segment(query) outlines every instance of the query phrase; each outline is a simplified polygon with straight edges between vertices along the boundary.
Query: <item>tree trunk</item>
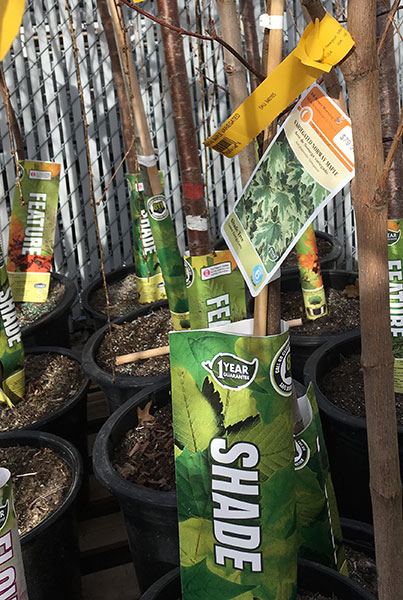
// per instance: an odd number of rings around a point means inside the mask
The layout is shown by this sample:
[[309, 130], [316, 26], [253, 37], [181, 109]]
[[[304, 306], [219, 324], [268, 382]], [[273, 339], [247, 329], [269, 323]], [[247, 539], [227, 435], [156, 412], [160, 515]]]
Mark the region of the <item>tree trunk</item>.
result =
[[[396, 66], [393, 40], [394, 34], [394, 29], [392, 25], [388, 31], [387, 35], [379, 56], [379, 93], [384, 157], [386, 157], [389, 151], [398, 126], [400, 116]], [[388, 207], [388, 214], [390, 219], [399, 219], [403, 217], [402, 201], [403, 179], [403, 157], [402, 144], [400, 144], [390, 171], [387, 185]], [[388, 16], [385, 12], [390, 6], [390, 1], [386, 4], [385, 0], [377, 0], [377, 40], [381, 38], [388, 20]]]
[[[228, 82], [230, 92], [232, 111], [235, 111], [248, 96], [245, 68], [228, 50], [224, 49], [224, 66]], [[242, 55], [242, 43], [237, 10], [235, 0], [217, 0], [217, 4], [220, 20], [221, 37], [235, 49], [238, 53]], [[238, 154], [241, 174], [242, 185], [245, 186], [251, 175], [256, 165], [256, 157], [254, 140]]]
[[[362, 355], [370, 468], [370, 483], [375, 532], [375, 538], [380, 600], [393, 600], [401, 597], [403, 586], [402, 568], [403, 554], [402, 491], [399, 466], [396, 413], [393, 383], [393, 358], [390, 333], [389, 290], [387, 263], [387, 209], [386, 194], [381, 194], [379, 190], [383, 166], [382, 137], [378, 93], [378, 65], [376, 45], [376, 0], [348, 0], [348, 28], [356, 44], [355, 48], [341, 66], [347, 84], [350, 111], [352, 122], [356, 172], [352, 188], [356, 218], [359, 258]], [[313, 17], [320, 16], [320, 3], [316, 0], [301, 0]]]
[[[193, 120], [191, 99], [181, 35], [162, 26], [162, 34], [164, 46], [165, 61], [172, 104], [180, 171], [182, 183], [183, 205], [186, 221], [189, 251], [192, 256], [197, 256], [208, 254], [210, 249], [207, 214], [201, 169], [198, 153], [196, 134]], [[160, 18], [169, 23], [178, 26], [179, 18], [177, 0], [158, 0], [158, 9]]]
[[[240, 7], [244, 34], [247, 59], [249, 63], [253, 66], [256, 71], [261, 72], [261, 65], [258, 39], [257, 37], [256, 24], [254, 10], [254, 3], [249, 0], [240, 0]], [[261, 82], [254, 74], [250, 73], [251, 92], [255, 90]]]

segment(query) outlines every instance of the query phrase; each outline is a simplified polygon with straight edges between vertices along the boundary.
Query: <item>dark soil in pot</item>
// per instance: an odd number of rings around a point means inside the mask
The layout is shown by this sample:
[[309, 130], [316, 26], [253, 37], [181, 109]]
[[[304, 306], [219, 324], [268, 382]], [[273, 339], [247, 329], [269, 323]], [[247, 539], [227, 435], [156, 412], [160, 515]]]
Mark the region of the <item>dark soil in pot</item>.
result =
[[46, 352], [39, 354], [27, 354], [25, 358], [26, 392], [25, 398], [14, 407], [10, 408], [5, 404], [0, 404], [0, 430], [5, 431], [27, 427], [60, 409], [80, 391], [85, 382], [85, 377], [78, 362], [67, 356]]
[[71, 485], [72, 481], [71, 470], [52, 448], [35, 448], [27, 446], [0, 447], [0, 466], [8, 468], [11, 473], [15, 508], [18, 521], [18, 528], [20, 536], [31, 530], [46, 518], [61, 504]]
[[281, 277], [281, 312], [282, 318], [287, 320], [302, 317], [303, 325], [290, 329], [291, 355], [291, 362], [293, 377], [298, 380], [302, 381], [304, 364], [309, 356], [320, 346], [346, 331], [358, 331], [359, 325], [359, 300], [355, 283], [357, 279], [357, 273], [343, 270], [324, 270], [322, 273], [324, 285], [328, 301], [329, 315], [312, 321], [305, 319], [299, 275], [288, 275]]
[[[352, 415], [365, 418], [365, 402], [363, 373], [361, 367], [361, 356], [356, 354], [340, 357], [340, 363], [329, 371], [323, 378], [320, 386], [330, 402], [339, 408], [346, 411]], [[403, 425], [403, 393], [395, 393], [397, 419], [398, 425]]]
[[15, 302], [16, 311], [21, 327], [23, 328], [33, 324], [37, 320], [53, 310], [61, 301], [65, 292], [65, 285], [57, 279], [51, 277], [48, 297], [46, 301], [41, 303], [33, 302]]
[[80, 451], [84, 464], [84, 474], [83, 483], [80, 490], [80, 507], [84, 507], [88, 499], [89, 471], [87, 441], [87, 393], [89, 382], [82, 369], [79, 360], [72, 351], [65, 348], [51, 347], [31, 347], [25, 355], [26, 389], [25, 398], [11, 409], [4, 403], [0, 403], [0, 440], [8, 431], [26, 429], [44, 431], [55, 434], [69, 441]]
[[[45, 518], [21, 536], [21, 545], [23, 562], [30, 600], [48, 600], [52, 598], [59, 600], [81, 600], [78, 538], [75, 517], [75, 505], [82, 478], [82, 462], [77, 450], [67, 441], [46, 432], [19, 430], [5, 433], [0, 438], [0, 451], [8, 454], [5, 465], [12, 472], [12, 476], [23, 475], [15, 485], [14, 494], [19, 493], [19, 487], [31, 487], [32, 494], [29, 500], [29, 509], [38, 519], [40, 511]], [[17, 467], [11, 463], [17, 455], [17, 447], [29, 447], [29, 453], [33, 452], [35, 459], [46, 449], [44, 471], [40, 476], [38, 463], [25, 462], [20, 471], [16, 471]], [[60, 493], [60, 471], [65, 471], [71, 483], [66, 485], [63, 479], [64, 494], [59, 504], [48, 507], [43, 505], [55, 492]], [[38, 479], [39, 487], [34, 489], [28, 479], [34, 477]], [[57, 478], [50, 483], [50, 472], [55, 472]], [[56, 456], [48, 455], [47, 450], [52, 451]]]
[[[359, 333], [349, 332], [317, 349], [306, 362], [304, 373], [306, 384], [310, 381], [314, 382], [330, 462], [332, 477], [341, 516], [372, 523], [372, 511], [369, 486], [369, 468], [366, 424], [365, 420], [362, 376], [358, 358], [352, 359], [354, 377], [348, 374], [350, 356], [359, 356], [361, 352], [361, 339]], [[401, 474], [403, 475], [403, 425], [398, 423], [398, 438]], [[401, 399], [400, 394], [397, 399], [397, 405], [400, 422], [401, 418]], [[333, 371], [343, 363], [341, 374]], [[326, 380], [328, 393], [334, 396], [332, 401], [324, 388]], [[335, 399], [335, 392], [339, 397]], [[332, 389], [336, 386], [336, 392]]]
[[69, 321], [70, 313], [70, 309], [77, 296], [77, 289], [75, 283], [65, 276], [55, 273], [51, 273], [49, 293], [48, 299], [43, 303], [26, 302], [16, 303], [16, 310], [20, 321], [22, 337], [24, 347], [47, 344], [52, 345], [57, 345], [65, 347], [70, 347]]
[[[100, 386], [107, 398], [110, 412], [115, 410], [138, 391], [162, 380], [170, 381], [169, 360], [167, 355], [154, 359], [118, 366], [113, 373], [112, 368], [116, 356], [168, 344], [168, 333], [172, 328], [167, 300], [160, 302], [139, 308], [126, 317], [121, 317], [112, 324], [112, 334], [110, 335], [108, 325], [105, 325], [91, 336], [84, 348], [82, 356], [82, 367], [89, 378]], [[156, 318], [158, 333], [154, 333], [150, 319]], [[156, 317], [147, 316], [152, 313], [156, 313]], [[141, 328], [136, 323], [142, 324]], [[159, 311], [165, 309], [164, 313]]]
[[[111, 333], [106, 333], [102, 341], [97, 354], [97, 361], [100, 367], [112, 373], [112, 364], [117, 356], [167, 345], [169, 344], [169, 333], [173, 328], [169, 308], [161, 308], [138, 317], [133, 322], [124, 322], [118, 325], [114, 324]], [[115, 367], [116, 374], [139, 376], [159, 375], [163, 373], [169, 373], [170, 367], [169, 356], [165, 355], [121, 365]]]
[[[134, 272], [129, 272], [119, 280], [107, 284], [109, 300], [110, 318], [115, 318], [130, 312], [138, 305], [138, 294], [136, 284], [136, 277]], [[106, 304], [104, 287], [101, 287], [93, 290], [88, 299], [88, 303], [95, 312], [100, 313], [106, 316]]]
[[359, 327], [360, 323], [359, 297], [351, 297], [345, 289], [327, 288], [326, 289], [326, 296], [328, 308], [328, 315], [314, 320], [309, 320], [306, 316], [303, 303], [302, 291], [288, 292], [281, 292], [281, 312], [283, 320], [289, 320], [297, 318], [302, 318], [302, 325], [292, 330], [292, 333], [296, 335], [319, 335], [338, 334]]

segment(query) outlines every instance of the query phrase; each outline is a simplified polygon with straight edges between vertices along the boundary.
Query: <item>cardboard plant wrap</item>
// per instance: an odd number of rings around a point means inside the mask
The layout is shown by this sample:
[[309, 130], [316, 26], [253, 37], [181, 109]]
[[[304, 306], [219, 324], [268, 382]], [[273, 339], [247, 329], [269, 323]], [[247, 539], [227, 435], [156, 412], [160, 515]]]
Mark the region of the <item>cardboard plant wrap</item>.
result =
[[53, 256], [59, 191], [60, 171], [60, 164], [24, 160], [20, 162], [21, 172], [21, 189], [23, 200], [21, 202], [19, 186], [15, 187], [10, 225], [8, 251], [7, 268], [15, 302], [45, 302], [48, 296], [50, 281], [51, 264]]
[[321, 272], [314, 229], [312, 223], [302, 235], [296, 243], [296, 250], [298, 257], [298, 261], [301, 285], [306, 316], [309, 320], [314, 320], [328, 314], [325, 292]]
[[148, 217], [156, 247], [156, 251], [162, 272], [163, 277], [174, 329], [177, 330], [189, 328], [189, 311], [187, 293], [185, 282], [185, 275], [184, 264], [178, 248], [176, 235], [167, 203], [164, 195], [157, 195], [147, 199], [146, 206]]
[[296, 506], [299, 552], [300, 557], [320, 563], [348, 574], [346, 565], [343, 541], [335, 495], [330, 475], [328, 458], [315, 393], [311, 382], [305, 395], [297, 399], [304, 425], [304, 429], [295, 436]]
[[27, 590], [23, 565], [16, 517], [14, 508], [11, 475], [8, 469], [0, 467], [0, 600], [28, 600]]
[[403, 393], [403, 269], [402, 265], [403, 261], [403, 245], [402, 232], [403, 222], [399, 220], [388, 220], [388, 257], [389, 279], [390, 305], [390, 318], [392, 338], [392, 348], [395, 359], [394, 368], [394, 386], [395, 392]]
[[0, 364], [1, 368], [0, 379], [0, 402], [6, 402], [10, 407], [23, 398], [25, 391], [24, 351], [22, 342], [20, 325], [17, 316], [11, 288], [9, 281], [4, 259], [2, 244], [0, 238]]
[[289, 335], [284, 322], [280, 336], [252, 337], [253, 320], [246, 320], [213, 329], [170, 333], [173, 420], [174, 426], [181, 571], [183, 600], [193, 600], [196, 596], [208, 600], [240, 598], [246, 600], [295, 599], [297, 547], [295, 511], [295, 482]]
[[161, 270], [159, 263], [154, 240], [146, 209], [146, 205], [147, 199], [143, 193], [144, 185], [140, 174], [129, 174], [126, 176], [130, 187], [130, 203], [132, 219], [135, 269], [137, 290], [139, 295], [139, 303], [143, 304], [157, 301], [166, 298], [165, 288]]
[[245, 282], [234, 258], [229, 250], [222, 250], [211, 254], [200, 256], [192, 256], [185, 255], [186, 281], [189, 303], [190, 321], [192, 329], [209, 328], [221, 323], [222, 324], [239, 321], [246, 317]]

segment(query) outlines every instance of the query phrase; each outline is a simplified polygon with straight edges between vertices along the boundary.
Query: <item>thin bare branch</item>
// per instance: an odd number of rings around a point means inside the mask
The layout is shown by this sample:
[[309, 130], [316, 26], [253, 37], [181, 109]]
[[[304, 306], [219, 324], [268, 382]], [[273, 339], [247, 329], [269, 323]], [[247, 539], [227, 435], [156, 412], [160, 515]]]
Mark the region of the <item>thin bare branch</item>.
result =
[[403, 135], [403, 111], [401, 111], [398, 127], [391, 146], [388, 154], [385, 161], [381, 180], [380, 189], [382, 192], [386, 190], [387, 183], [390, 171], [397, 151], [401, 142]]
[[263, 74], [254, 69], [254, 67], [237, 52], [216, 33], [213, 21], [211, 24], [211, 35], [203, 34], [186, 30], [182, 27], [173, 25], [145, 11], [138, 6], [133, 4], [127, 0], [119, 0], [120, 3], [125, 5], [160, 25], [181, 35], [184, 35], [204, 40], [217, 42], [225, 48], [232, 54], [252, 73], [262, 82], [266, 78]]
[[379, 56], [385, 43], [389, 30], [394, 21], [394, 17], [397, 11], [400, 7], [400, 0], [395, 0], [390, 10], [388, 15], [388, 19], [386, 24], [385, 29], [380, 39], [378, 44], [377, 51], [378, 56]]

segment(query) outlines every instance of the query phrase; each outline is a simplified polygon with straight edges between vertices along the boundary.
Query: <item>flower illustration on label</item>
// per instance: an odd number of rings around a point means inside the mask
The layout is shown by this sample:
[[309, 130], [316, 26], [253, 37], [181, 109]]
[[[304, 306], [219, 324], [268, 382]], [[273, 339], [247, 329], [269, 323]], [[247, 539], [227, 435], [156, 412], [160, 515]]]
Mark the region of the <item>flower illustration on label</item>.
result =
[[211, 361], [205, 361], [201, 363], [204, 369], [210, 373], [215, 381], [222, 387], [236, 391], [246, 388], [252, 383], [256, 376], [258, 370], [259, 362], [258, 358], [254, 358], [251, 362], [238, 357], [229, 353], [219, 353], [213, 357]]

